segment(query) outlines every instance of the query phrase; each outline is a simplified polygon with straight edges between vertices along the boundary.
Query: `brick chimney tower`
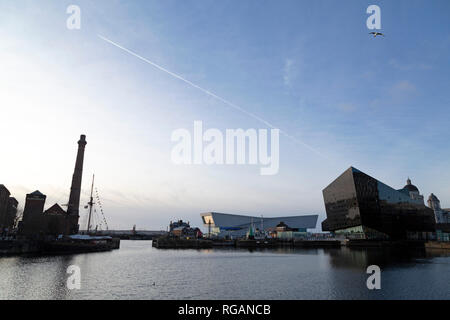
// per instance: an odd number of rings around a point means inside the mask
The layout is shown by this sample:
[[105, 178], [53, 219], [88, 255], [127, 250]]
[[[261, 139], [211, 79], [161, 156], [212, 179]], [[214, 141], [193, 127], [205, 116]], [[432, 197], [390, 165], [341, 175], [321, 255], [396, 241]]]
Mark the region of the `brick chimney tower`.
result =
[[78, 149], [75, 167], [72, 182], [70, 195], [68, 207], [67, 212], [69, 216], [69, 228], [68, 233], [70, 234], [77, 233], [79, 228], [78, 226], [80, 198], [81, 190], [82, 176], [84, 156], [85, 147], [87, 143], [85, 135], [81, 135], [78, 144]]

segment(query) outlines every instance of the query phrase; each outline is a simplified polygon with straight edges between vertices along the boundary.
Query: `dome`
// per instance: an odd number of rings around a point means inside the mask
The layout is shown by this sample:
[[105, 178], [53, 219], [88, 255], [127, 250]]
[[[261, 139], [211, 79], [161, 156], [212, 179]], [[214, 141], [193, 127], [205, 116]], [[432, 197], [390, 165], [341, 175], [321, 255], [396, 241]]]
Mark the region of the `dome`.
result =
[[418, 188], [415, 186], [411, 184], [412, 185], [407, 185], [403, 188], [406, 189], [411, 192], [412, 191], [414, 191], [419, 192]]
[[419, 192], [418, 188], [415, 185], [411, 184], [411, 181], [408, 177], [407, 183], [404, 187], [403, 189], [405, 189], [409, 191], [410, 192]]
[[280, 223], [276, 225], [277, 228], [282, 227], [288, 227], [282, 220]]

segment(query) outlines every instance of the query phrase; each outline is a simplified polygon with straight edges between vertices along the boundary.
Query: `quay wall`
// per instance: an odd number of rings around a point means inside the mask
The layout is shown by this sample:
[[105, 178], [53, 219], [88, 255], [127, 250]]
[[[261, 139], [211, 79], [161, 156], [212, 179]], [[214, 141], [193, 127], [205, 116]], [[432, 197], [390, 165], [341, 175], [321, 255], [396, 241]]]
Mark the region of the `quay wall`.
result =
[[163, 238], [156, 238], [158, 239], [153, 239], [152, 244], [153, 247], [164, 249], [171, 249], [180, 248], [180, 249], [187, 248], [185, 249], [194, 248], [212, 248], [212, 240], [194, 239], [185, 239]]

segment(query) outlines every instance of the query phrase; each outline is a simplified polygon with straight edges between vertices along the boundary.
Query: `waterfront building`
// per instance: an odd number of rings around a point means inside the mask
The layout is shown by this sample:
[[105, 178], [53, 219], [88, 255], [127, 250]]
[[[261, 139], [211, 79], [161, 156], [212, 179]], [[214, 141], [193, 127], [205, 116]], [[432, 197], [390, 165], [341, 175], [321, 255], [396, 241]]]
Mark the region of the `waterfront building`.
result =
[[10, 191], [2, 184], [0, 184], [0, 233], [7, 231], [11, 231], [14, 227], [17, 211], [18, 203], [16, 199], [10, 196]]
[[85, 145], [87, 144], [85, 135], [81, 135], [78, 144], [78, 149], [72, 183], [67, 212], [62, 209], [57, 203], [44, 211], [46, 196], [39, 191], [27, 194], [23, 217], [22, 221], [19, 224], [19, 234], [28, 237], [35, 237], [43, 235], [69, 235], [78, 233], [79, 229], [78, 221], [79, 219], [79, 208], [81, 189]]
[[45, 231], [46, 234], [58, 235], [62, 234], [66, 235], [71, 233], [72, 235], [71, 228], [74, 228], [70, 225], [74, 222], [70, 221], [70, 216], [57, 204], [55, 204], [43, 212], [43, 216], [42, 218], [43, 222], [46, 226]]
[[191, 227], [189, 222], [185, 223], [183, 220], [179, 220], [175, 222], [170, 221], [169, 231], [169, 235], [180, 238], [201, 238], [203, 235], [200, 229], [198, 228], [193, 228]]
[[290, 227], [282, 221], [275, 227], [275, 228], [273, 232], [271, 232], [271, 236], [274, 238], [283, 239], [304, 239], [308, 237], [308, 233], [306, 228], [292, 228]]
[[327, 218], [322, 224], [322, 230], [327, 231], [332, 231], [335, 235], [350, 238], [373, 239], [431, 239], [435, 230], [435, 220], [433, 210], [424, 205], [423, 198], [416, 186], [412, 185], [410, 178], [404, 188], [397, 190], [360, 171], [355, 168], [351, 167], [322, 191], [326, 210]]
[[29, 236], [34, 234], [38, 234], [43, 231], [42, 226], [41, 218], [44, 208], [46, 199], [46, 195], [43, 194], [38, 190], [26, 195], [25, 204], [22, 221], [19, 224], [19, 234]]
[[440, 203], [440, 201], [432, 192], [427, 201], [429, 207], [434, 211], [436, 223], [440, 224], [443, 223], [450, 223], [450, 209], [442, 209]]
[[174, 222], [171, 221], [169, 227], [169, 232], [171, 232], [175, 230], [175, 229], [186, 228], [190, 228], [190, 226], [189, 222], [184, 222], [183, 220], [179, 220]]
[[4, 226], [8, 231], [12, 231], [14, 228], [16, 223], [16, 219], [18, 211], [18, 203], [17, 199], [13, 197], [9, 197], [8, 202], [5, 220], [4, 221]]
[[0, 233], [3, 231], [5, 222], [7, 209], [8, 203], [8, 201], [10, 194], [9, 190], [2, 184], [0, 184]]
[[34, 193], [27, 194], [26, 199], [24, 212], [22, 221], [19, 225], [19, 234], [29, 237], [44, 235], [53, 235], [53, 236], [74, 234], [72, 233], [73, 225], [72, 216], [68, 215], [60, 205], [56, 204], [53, 205], [44, 211], [46, 196], [39, 191], [32, 192]]
[[238, 238], [245, 237], [249, 228], [254, 226], [259, 232], [273, 232], [275, 228], [281, 224], [287, 225], [291, 228], [307, 232], [307, 229], [315, 229], [317, 223], [318, 215], [291, 216], [285, 217], [260, 217], [213, 212], [201, 213], [201, 217], [204, 225], [207, 228], [209, 236], [223, 238], [227, 237], [234, 238]]
[[436, 241], [450, 242], [450, 209], [445, 209], [441, 208], [440, 202], [438, 198], [432, 193], [429, 197], [427, 202], [429, 207], [433, 209], [435, 217], [436, 225]]

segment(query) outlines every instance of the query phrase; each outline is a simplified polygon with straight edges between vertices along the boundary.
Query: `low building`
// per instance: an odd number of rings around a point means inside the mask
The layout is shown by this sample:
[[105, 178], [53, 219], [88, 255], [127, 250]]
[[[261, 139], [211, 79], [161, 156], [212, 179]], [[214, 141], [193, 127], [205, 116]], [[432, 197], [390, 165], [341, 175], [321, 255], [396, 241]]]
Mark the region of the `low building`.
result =
[[71, 234], [70, 230], [70, 226], [74, 223], [69, 220], [74, 219], [73, 216], [69, 216], [65, 210], [61, 208], [58, 204], [55, 204], [43, 212], [42, 221], [45, 226], [44, 230], [46, 234], [57, 235], [63, 234], [66, 235]]
[[424, 240], [433, 238], [435, 230], [435, 220], [433, 210], [425, 206], [422, 195], [420, 195], [418, 188], [412, 184], [409, 178], [404, 188], [397, 190], [360, 171], [355, 168], [351, 167], [323, 190], [327, 218], [322, 224], [322, 229], [347, 238], [376, 239], [415, 239]]
[[234, 239], [244, 237], [251, 226], [255, 226], [258, 231], [268, 233], [273, 232], [276, 227], [282, 222], [292, 228], [305, 231], [316, 228], [318, 215], [314, 215], [274, 217], [259, 217], [212, 212], [200, 214], [204, 225], [207, 229], [209, 235], [213, 237], [224, 238], [229, 237]]
[[175, 222], [170, 221], [169, 231], [169, 235], [174, 237], [181, 238], [201, 238], [203, 235], [200, 229], [198, 228], [193, 228], [191, 227], [189, 222], [185, 223], [183, 220], [179, 220]]
[[281, 221], [270, 234], [273, 238], [289, 240], [292, 239], [304, 239], [308, 237], [308, 233], [306, 228], [292, 228], [290, 227], [282, 221]]
[[32, 237], [36, 237], [44, 235], [51, 235], [55, 236], [62, 235], [67, 235], [71, 234], [72, 225], [78, 221], [78, 217], [69, 214], [56, 203], [44, 211], [46, 196], [38, 190], [34, 192], [26, 195], [26, 201], [22, 220], [19, 224], [19, 234], [23, 236]]

